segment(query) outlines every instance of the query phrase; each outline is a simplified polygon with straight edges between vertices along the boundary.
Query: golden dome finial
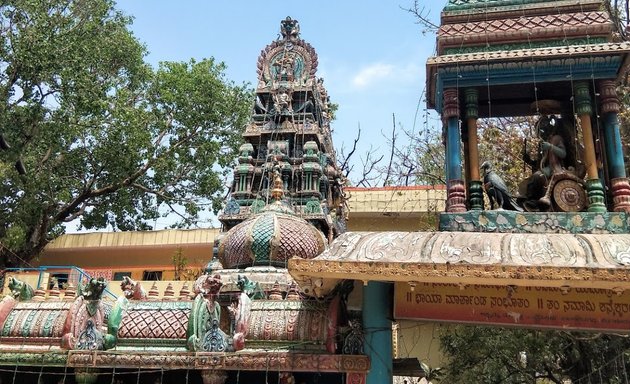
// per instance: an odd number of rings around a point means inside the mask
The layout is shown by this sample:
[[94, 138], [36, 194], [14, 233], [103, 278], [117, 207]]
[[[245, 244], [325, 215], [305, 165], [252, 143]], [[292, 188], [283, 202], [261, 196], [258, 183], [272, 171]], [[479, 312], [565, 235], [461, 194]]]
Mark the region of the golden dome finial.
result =
[[276, 169], [273, 173], [273, 188], [271, 192], [271, 196], [274, 201], [279, 201], [283, 198], [284, 194], [283, 186], [283, 182], [281, 178], [280, 174]]

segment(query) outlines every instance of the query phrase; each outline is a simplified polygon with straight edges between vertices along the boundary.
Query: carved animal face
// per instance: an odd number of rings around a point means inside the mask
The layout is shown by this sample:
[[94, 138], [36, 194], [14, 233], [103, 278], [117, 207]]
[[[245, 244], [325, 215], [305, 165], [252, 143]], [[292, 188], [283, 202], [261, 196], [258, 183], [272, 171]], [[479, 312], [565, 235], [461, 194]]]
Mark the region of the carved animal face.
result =
[[100, 300], [104, 291], [107, 286], [107, 282], [101, 277], [97, 278], [91, 278], [84, 289], [82, 294], [85, 299], [90, 300]]
[[137, 283], [127, 276], [124, 276], [120, 286], [123, 293], [126, 298], [129, 299], [133, 297], [134, 293]]
[[18, 298], [25, 287], [25, 283], [12, 277], [9, 277], [8, 282], [8, 288], [10, 289], [11, 293], [14, 298]]
[[205, 296], [210, 295], [214, 295], [218, 294], [222, 286], [221, 276], [217, 274], [213, 275], [207, 274], [203, 274], [195, 283], [195, 293], [198, 294], [200, 293]]

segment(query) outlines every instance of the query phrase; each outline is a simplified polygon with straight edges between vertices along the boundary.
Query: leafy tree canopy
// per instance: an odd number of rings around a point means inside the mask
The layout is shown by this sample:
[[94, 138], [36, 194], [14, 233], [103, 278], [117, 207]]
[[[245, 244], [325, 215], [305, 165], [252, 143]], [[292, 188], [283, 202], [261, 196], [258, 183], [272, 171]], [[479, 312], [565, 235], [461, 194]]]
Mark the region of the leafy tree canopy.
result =
[[130, 18], [115, 10], [111, 0], [7, 0], [0, 5], [0, 211], [0, 252], [4, 265], [21, 264], [36, 256], [49, 241], [63, 232], [62, 223], [79, 219], [83, 228], [92, 229], [109, 227], [120, 230], [151, 229], [148, 223], [170, 210], [179, 212], [182, 225], [193, 225], [204, 206], [218, 210], [223, 192], [222, 171], [230, 162], [248, 117], [251, 93], [246, 85], [237, 85], [225, 78], [223, 64], [210, 59], [185, 62], [167, 62], [154, 69], [144, 61], [145, 48], [129, 31]]
[[568, 381], [575, 383], [623, 383], [629, 368], [625, 365], [627, 358], [624, 354], [630, 346], [630, 342], [627, 337], [589, 333], [495, 328], [489, 327], [455, 326], [449, 328], [440, 338], [442, 349], [449, 360], [443, 380], [450, 383], [524, 384], [535, 383], [553, 383], [562, 384]]

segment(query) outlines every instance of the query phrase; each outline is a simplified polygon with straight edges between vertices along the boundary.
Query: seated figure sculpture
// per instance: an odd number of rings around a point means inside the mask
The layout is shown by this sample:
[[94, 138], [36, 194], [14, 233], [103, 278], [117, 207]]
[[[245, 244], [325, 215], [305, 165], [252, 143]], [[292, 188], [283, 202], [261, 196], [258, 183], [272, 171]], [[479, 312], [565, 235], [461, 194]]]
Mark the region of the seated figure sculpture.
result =
[[[583, 172], [577, 169], [576, 154], [571, 149], [571, 130], [573, 126], [571, 117], [565, 117], [559, 118], [552, 116], [542, 116], [536, 124], [541, 138], [539, 159], [532, 159], [526, 151], [524, 155], [524, 160], [532, 169], [533, 174], [519, 185], [519, 196], [517, 201], [528, 211], [571, 210], [580, 211], [584, 206], [584, 201], [582, 184]], [[568, 188], [566, 192], [558, 191], [554, 192], [554, 188], [561, 180], [569, 180], [561, 186]], [[563, 200], [558, 202], [557, 197]]]

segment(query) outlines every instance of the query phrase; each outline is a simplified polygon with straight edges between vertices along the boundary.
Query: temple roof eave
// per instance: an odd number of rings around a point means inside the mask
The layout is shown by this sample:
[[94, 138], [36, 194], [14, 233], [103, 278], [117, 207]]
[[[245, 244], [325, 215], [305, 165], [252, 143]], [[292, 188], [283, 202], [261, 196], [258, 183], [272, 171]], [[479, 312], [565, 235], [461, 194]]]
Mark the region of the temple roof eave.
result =
[[630, 234], [552, 234], [433, 232], [349, 232], [337, 239], [328, 251], [311, 260], [293, 259], [289, 261], [289, 271], [298, 282], [313, 279], [349, 279], [371, 281], [445, 283], [559, 287], [568, 286], [622, 290], [630, 288]]
[[[528, 82], [546, 82], [567, 80], [565, 66], [572, 74], [572, 80], [589, 79], [616, 79], [623, 73], [622, 69], [628, 65], [630, 42], [609, 43], [555, 47], [545, 47], [507, 51], [477, 52], [434, 56], [427, 59], [427, 106], [441, 113], [441, 103], [440, 96], [442, 89], [456, 85], [461, 87], [480, 86], [490, 86]], [[589, 60], [584, 66], [577, 65], [576, 60]], [[536, 67], [541, 70], [536, 74]], [[505, 72], [505, 76], [500, 75]]]

